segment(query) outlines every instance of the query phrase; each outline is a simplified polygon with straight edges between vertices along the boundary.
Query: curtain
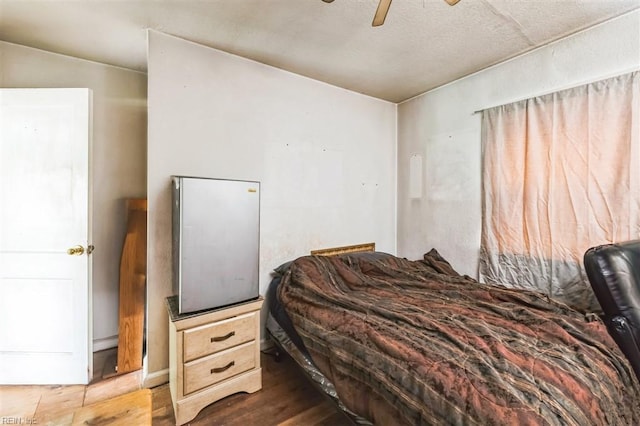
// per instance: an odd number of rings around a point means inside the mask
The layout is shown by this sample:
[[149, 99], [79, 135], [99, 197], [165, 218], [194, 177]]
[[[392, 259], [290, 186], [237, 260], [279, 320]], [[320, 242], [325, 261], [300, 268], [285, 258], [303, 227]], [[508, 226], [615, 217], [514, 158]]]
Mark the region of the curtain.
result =
[[482, 118], [483, 213], [480, 267], [481, 279], [495, 284], [544, 292], [550, 297], [585, 311], [600, 311], [599, 305], [593, 294], [582, 265], [582, 258], [588, 248], [597, 245], [640, 238], [640, 71], [629, 74], [483, 111]]

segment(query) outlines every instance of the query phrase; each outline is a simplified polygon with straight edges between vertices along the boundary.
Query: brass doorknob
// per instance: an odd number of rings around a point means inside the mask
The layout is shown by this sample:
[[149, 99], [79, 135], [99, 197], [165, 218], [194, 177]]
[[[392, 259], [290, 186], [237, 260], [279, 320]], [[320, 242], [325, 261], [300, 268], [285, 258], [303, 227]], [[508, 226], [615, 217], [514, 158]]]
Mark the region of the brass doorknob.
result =
[[67, 252], [68, 255], [74, 255], [78, 256], [84, 254], [85, 250], [83, 246], [78, 245], [68, 249]]

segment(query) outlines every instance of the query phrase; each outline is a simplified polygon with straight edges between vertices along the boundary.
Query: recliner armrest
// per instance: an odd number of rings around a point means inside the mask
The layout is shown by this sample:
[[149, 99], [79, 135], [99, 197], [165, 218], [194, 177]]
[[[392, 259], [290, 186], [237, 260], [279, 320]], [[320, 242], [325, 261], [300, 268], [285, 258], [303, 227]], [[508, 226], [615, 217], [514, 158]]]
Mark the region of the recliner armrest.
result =
[[629, 360], [636, 374], [640, 380], [640, 240], [630, 241], [593, 247], [586, 251], [584, 257], [584, 266], [592, 288], [604, 312], [604, 320], [607, 325], [609, 332]]
[[629, 359], [637, 377], [640, 378], [640, 347], [636, 341], [630, 325], [626, 318], [622, 316], [616, 316], [609, 319], [604, 319], [610, 333], [616, 342]]

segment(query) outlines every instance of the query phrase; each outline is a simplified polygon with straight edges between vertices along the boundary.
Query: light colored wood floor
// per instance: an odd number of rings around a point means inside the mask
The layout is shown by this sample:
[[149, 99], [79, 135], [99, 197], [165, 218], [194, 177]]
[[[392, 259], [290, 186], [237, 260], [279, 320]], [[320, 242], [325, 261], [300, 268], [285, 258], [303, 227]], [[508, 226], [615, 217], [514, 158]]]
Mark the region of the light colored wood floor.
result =
[[0, 424], [35, 424], [39, 425], [54, 424], [71, 424], [72, 415], [75, 410], [141, 389], [141, 371], [134, 372], [105, 379], [101, 378], [105, 368], [117, 350], [115, 349], [94, 353], [94, 376], [92, 382], [88, 385], [78, 385], [62, 386], [58, 385], [38, 386], [0, 386]]
[[[351, 425], [350, 421], [302, 375], [297, 365], [286, 354], [279, 363], [271, 356], [262, 354], [263, 389], [253, 394], [238, 393], [205, 407], [190, 424], [194, 425], [261, 426], [275, 425], [288, 426], [334, 426]], [[18, 420], [23, 424], [52, 425], [70, 425], [92, 413], [84, 424], [100, 425], [129, 424], [122, 419], [122, 404], [131, 404], [128, 399], [111, 399], [140, 389], [141, 371], [102, 379], [98, 372], [89, 386], [0, 386], [0, 424]], [[152, 426], [175, 425], [173, 410], [168, 384], [151, 389]], [[85, 410], [79, 415], [80, 407], [96, 407], [96, 403], [115, 400], [114, 404], [100, 404], [98, 411]], [[94, 357], [94, 366], [99, 369], [98, 364], [110, 358], [108, 353], [96, 353], [103, 361]], [[138, 420], [131, 419], [133, 426], [142, 426]], [[75, 421], [71, 415], [75, 410]], [[137, 415], [132, 411], [131, 416]]]

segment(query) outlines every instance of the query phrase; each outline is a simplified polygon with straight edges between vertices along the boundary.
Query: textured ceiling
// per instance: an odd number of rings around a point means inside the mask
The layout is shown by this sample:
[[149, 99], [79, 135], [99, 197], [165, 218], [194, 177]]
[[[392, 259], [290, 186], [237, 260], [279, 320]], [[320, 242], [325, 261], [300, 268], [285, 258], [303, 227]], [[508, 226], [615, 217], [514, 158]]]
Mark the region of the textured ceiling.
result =
[[394, 0], [383, 26], [374, 28], [370, 25], [377, 6], [377, 0], [336, 0], [332, 3], [315, 0], [133, 0], [0, 0], [0, 40], [142, 71], [146, 70], [146, 29], [151, 28], [355, 91], [391, 101], [398, 102], [486, 67], [640, 7], [640, 0], [462, 0], [454, 7], [449, 6], [442, 0]]

